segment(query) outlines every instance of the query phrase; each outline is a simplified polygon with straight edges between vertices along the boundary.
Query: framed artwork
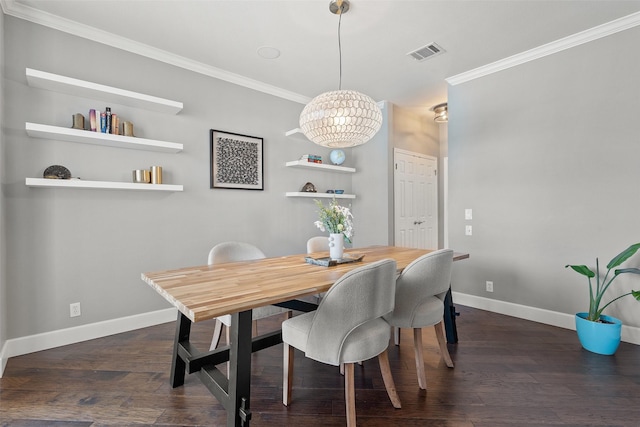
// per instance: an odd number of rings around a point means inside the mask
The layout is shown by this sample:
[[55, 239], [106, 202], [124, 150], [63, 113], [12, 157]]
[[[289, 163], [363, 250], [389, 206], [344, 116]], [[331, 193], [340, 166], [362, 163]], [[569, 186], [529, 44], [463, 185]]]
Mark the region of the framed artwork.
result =
[[263, 138], [237, 134], [211, 129], [210, 134], [210, 188], [248, 189], [253, 190], [263, 190]]

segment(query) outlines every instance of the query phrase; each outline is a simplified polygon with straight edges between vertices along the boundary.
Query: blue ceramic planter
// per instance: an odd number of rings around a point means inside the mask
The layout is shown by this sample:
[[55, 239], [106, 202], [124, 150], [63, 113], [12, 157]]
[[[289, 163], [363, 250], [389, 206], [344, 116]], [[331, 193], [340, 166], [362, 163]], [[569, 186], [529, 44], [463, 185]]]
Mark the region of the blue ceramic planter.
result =
[[622, 322], [618, 319], [610, 316], [600, 315], [601, 319], [605, 320], [612, 323], [604, 323], [594, 322], [586, 320], [588, 313], [577, 313], [575, 317], [576, 325], [576, 330], [582, 347], [589, 351], [599, 354], [606, 355], [611, 355], [615, 353], [621, 341], [621, 330]]

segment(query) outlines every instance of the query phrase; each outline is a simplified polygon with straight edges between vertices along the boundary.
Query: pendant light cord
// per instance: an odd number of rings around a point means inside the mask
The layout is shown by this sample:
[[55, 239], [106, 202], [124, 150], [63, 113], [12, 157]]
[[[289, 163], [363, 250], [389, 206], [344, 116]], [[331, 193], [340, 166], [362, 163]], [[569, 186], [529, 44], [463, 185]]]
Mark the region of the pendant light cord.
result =
[[339, 15], [338, 32], [338, 38], [339, 58], [339, 90], [341, 90], [342, 72], [342, 60], [341, 43], [340, 30], [341, 26], [342, 10]]

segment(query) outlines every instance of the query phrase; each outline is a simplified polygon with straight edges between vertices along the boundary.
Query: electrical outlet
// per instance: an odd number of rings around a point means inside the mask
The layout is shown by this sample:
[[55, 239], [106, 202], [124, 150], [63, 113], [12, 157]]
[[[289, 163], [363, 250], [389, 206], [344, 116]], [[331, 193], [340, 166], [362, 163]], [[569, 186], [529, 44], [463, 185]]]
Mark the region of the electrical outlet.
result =
[[472, 226], [470, 225], [466, 225], [465, 228], [465, 235], [470, 236], [472, 235]]
[[81, 307], [79, 302], [75, 303], [70, 304], [70, 317], [76, 317], [81, 316]]
[[493, 282], [491, 281], [486, 281], [486, 291], [489, 292], [493, 292]]

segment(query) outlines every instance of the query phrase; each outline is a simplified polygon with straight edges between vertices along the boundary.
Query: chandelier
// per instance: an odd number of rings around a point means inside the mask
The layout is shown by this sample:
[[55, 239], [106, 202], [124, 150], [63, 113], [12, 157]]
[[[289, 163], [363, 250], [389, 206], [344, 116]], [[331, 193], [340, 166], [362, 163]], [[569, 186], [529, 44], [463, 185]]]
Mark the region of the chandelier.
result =
[[348, 0], [332, 0], [330, 4], [330, 11], [340, 16], [338, 26], [338, 41], [340, 62], [339, 77], [339, 90], [322, 93], [315, 97], [304, 108], [300, 116], [299, 124], [304, 135], [313, 142], [319, 145], [327, 147], [352, 147], [367, 143], [379, 130], [382, 123], [382, 114], [380, 109], [372, 98], [357, 91], [341, 89], [342, 71], [342, 61], [340, 32], [341, 16], [349, 10], [350, 4]]

